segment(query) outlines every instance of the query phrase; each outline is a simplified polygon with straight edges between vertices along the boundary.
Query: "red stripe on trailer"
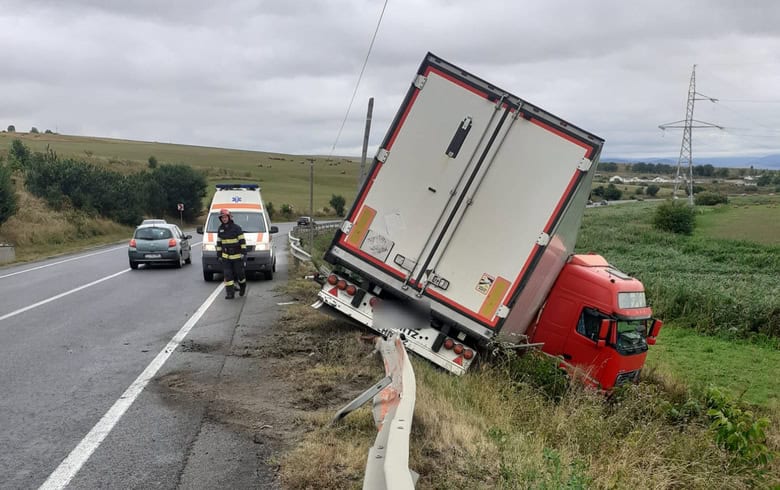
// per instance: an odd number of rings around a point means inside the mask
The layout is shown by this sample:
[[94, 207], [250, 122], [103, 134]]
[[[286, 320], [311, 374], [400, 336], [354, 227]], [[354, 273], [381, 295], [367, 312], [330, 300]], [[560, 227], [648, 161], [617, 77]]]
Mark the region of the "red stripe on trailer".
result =
[[586, 151], [585, 157], [590, 158], [594, 150], [593, 146], [589, 145], [586, 143], [571, 136], [548, 124], [538, 119], [532, 117], [529, 121], [573, 143], [585, 149]]

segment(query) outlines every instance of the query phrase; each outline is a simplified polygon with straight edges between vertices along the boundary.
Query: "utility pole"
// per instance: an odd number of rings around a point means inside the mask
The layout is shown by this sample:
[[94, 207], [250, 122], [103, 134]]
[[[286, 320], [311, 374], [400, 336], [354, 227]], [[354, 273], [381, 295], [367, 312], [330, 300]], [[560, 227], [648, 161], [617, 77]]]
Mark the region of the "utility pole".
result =
[[311, 256], [313, 249], [314, 227], [314, 211], [313, 198], [314, 176], [314, 158], [309, 158], [310, 166], [310, 191], [309, 214], [310, 218], [309, 231], [309, 252]]
[[[681, 179], [681, 168], [684, 162], [687, 162], [688, 168], [688, 188], [689, 204], [693, 206], [693, 176], [692, 137], [692, 129], [697, 128], [717, 128], [722, 130], [723, 127], [710, 123], [693, 119], [695, 100], [708, 100], [715, 103], [719, 100], [696, 92], [695, 82], [695, 72], [696, 66], [694, 63], [690, 80], [687, 101], [686, 116], [684, 120], [676, 121], [657, 126], [662, 130], [673, 128], [683, 128], [683, 133], [682, 142], [677, 167], [677, 171], [673, 196], [676, 200]], [[685, 123], [681, 126], [678, 124]]]
[[365, 178], [365, 170], [370, 129], [372, 116], [373, 104], [374, 98], [369, 98], [364, 135], [360, 168], [357, 185], [358, 192], [359, 192]]

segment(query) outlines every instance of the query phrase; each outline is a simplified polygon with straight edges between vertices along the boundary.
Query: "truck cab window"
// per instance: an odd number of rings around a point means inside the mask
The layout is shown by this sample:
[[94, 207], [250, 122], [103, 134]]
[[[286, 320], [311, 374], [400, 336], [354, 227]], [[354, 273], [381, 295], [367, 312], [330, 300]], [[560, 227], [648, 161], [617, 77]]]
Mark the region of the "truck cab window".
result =
[[598, 340], [598, 333], [601, 317], [592, 310], [588, 309], [584, 309], [579, 319], [577, 326], [577, 332], [595, 342]]

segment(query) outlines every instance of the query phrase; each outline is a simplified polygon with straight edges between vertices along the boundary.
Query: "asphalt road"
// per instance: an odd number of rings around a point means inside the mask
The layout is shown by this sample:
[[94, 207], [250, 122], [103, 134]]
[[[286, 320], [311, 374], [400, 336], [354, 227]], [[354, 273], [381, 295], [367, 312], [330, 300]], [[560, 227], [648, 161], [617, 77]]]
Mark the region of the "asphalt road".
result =
[[293, 224], [280, 224], [274, 239], [277, 255], [277, 273], [272, 281], [250, 280], [248, 296], [227, 302], [220, 282], [204, 282], [200, 262], [200, 235], [192, 233], [192, 264], [180, 269], [164, 267], [129, 269], [125, 244], [0, 269], [0, 488], [58, 488], [66, 485], [70, 488], [244, 488], [257, 485], [256, 454], [226, 429], [208, 423], [203, 402], [192, 399], [172, 399], [155, 389], [157, 379], [171, 379], [182, 370], [199, 373], [205, 385], [219, 378], [226, 356], [187, 350], [187, 342], [229, 346], [243, 311], [250, 311], [259, 328], [271, 328], [271, 315], [280, 310], [278, 295], [271, 290], [287, 277], [287, 233]]

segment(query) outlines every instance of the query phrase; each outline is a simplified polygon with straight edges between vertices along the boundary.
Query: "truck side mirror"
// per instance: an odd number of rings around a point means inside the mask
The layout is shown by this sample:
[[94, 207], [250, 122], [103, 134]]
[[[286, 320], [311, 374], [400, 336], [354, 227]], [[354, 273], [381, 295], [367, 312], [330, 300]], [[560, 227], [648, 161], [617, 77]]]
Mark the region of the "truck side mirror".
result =
[[276, 226], [271, 226], [269, 231], [270, 231], [271, 235], [272, 234], [278, 233], [278, 227]]
[[646, 342], [650, 345], [655, 345], [656, 341], [656, 337], [657, 337], [663, 324], [662, 320], [653, 319], [652, 324], [650, 328], [649, 334], [647, 336]]
[[204, 232], [203, 229], [203, 226], [198, 226], [196, 229], [196, 233], [201, 234], [205, 233]]
[[597, 347], [604, 347], [606, 344], [606, 340], [608, 336], [611, 323], [610, 319], [601, 319], [599, 326], [599, 330], [597, 343]]

